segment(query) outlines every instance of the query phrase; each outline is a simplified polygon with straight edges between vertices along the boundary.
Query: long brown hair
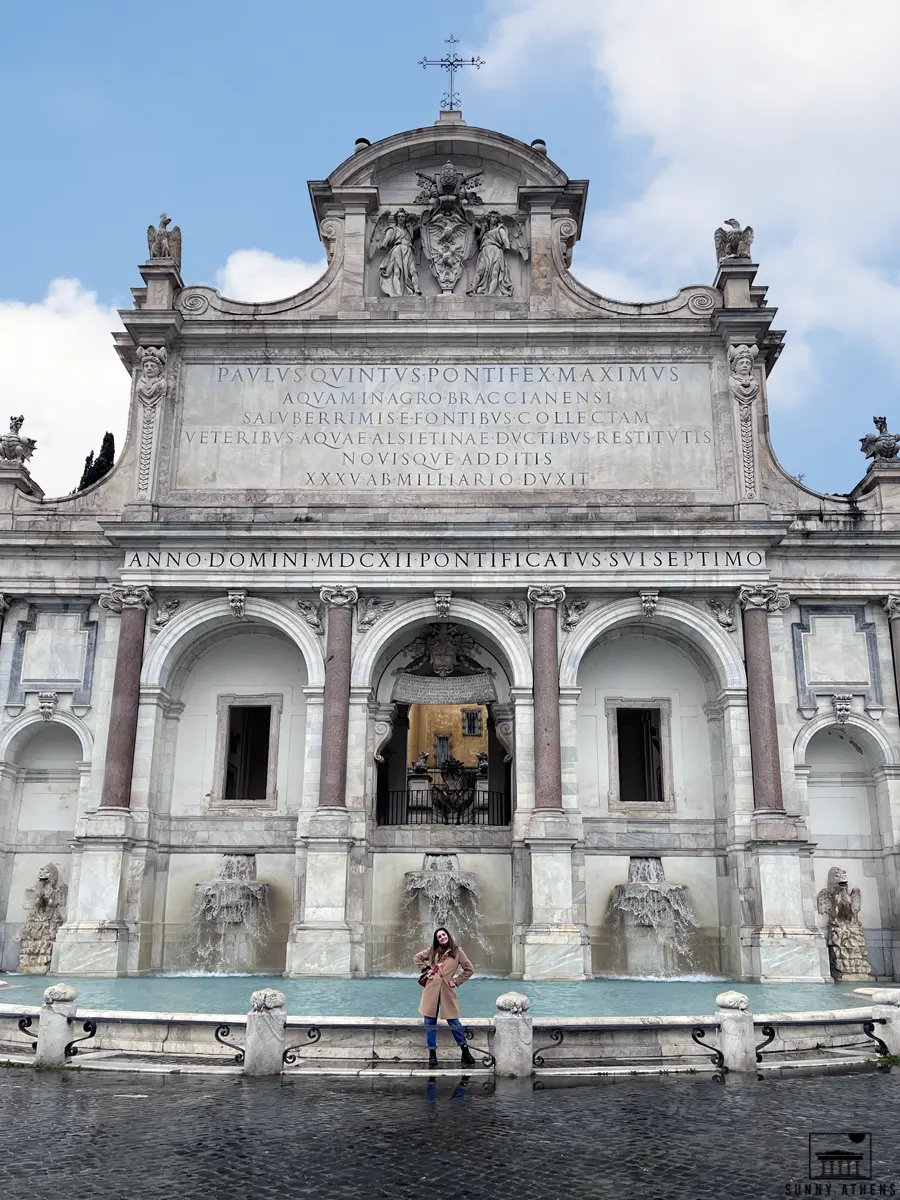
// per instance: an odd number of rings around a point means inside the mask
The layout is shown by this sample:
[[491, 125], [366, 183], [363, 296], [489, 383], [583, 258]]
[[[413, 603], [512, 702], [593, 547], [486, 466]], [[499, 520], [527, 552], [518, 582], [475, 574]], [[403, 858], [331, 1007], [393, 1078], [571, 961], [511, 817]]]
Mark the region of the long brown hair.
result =
[[[453, 938], [450, 932], [444, 927], [439, 927], [434, 933], [431, 951], [431, 957], [433, 961], [445, 954], [455, 955], [456, 951], [456, 946]], [[443, 932], [447, 935], [448, 941], [447, 946], [442, 946], [438, 941], [437, 936], [439, 932]]]

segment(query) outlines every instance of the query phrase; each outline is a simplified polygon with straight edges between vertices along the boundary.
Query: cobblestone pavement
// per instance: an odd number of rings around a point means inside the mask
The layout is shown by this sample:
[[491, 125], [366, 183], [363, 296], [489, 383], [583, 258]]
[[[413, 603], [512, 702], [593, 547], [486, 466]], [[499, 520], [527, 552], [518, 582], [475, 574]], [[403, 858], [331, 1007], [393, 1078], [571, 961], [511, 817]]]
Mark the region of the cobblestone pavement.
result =
[[[564, 1197], [628, 1200], [778, 1197], [788, 1195], [900, 1195], [900, 1074], [880, 1074], [717, 1083], [701, 1078], [640, 1079], [534, 1090], [505, 1082], [492, 1094], [474, 1078], [466, 1088], [452, 1081], [352, 1082], [52, 1072], [0, 1069], [0, 1196], [5, 1200], [163, 1200], [231, 1200], [306, 1197], [340, 1200], [456, 1198], [511, 1200]], [[809, 1133], [864, 1130], [872, 1134], [872, 1181], [864, 1183], [817, 1185], [807, 1180]]]

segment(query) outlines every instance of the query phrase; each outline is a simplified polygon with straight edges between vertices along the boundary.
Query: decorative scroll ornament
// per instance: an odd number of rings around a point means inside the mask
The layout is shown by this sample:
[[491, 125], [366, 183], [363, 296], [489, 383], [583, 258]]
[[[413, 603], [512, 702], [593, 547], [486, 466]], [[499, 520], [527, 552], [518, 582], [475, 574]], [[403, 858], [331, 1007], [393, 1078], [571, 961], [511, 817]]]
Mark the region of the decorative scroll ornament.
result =
[[900, 618], [900, 595], [894, 595], [892, 594], [882, 598], [881, 603], [882, 607], [886, 614], [889, 621]]
[[141, 371], [136, 384], [137, 397], [143, 408], [139, 448], [138, 475], [138, 493], [145, 496], [149, 490], [152, 455], [157, 417], [156, 411], [167, 390], [166, 368], [167, 352], [165, 347], [138, 347], [137, 356], [141, 364]]
[[46, 974], [50, 966], [54, 941], [64, 918], [64, 912], [67, 900], [67, 887], [59, 882], [59, 872], [55, 864], [49, 863], [38, 870], [38, 884], [25, 890], [25, 920], [20, 936], [19, 972], [25, 974]]
[[38, 693], [38, 708], [42, 719], [49, 722], [53, 719], [58, 705], [58, 693], [54, 691], [42, 691]]
[[330, 608], [347, 608], [356, 604], [358, 600], [358, 590], [354, 587], [346, 587], [342, 585], [337, 585], [333, 587], [323, 587], [320, 591], [320, 597], [323, 603]]
[[368, 257], [372, 258], [379, 250], [386, 252], [379, 266], [380, 284], [383, 294], [394, 297], [421, 294], [414, 250], [414, 241], [419, 229], [419, 221], [401, 208], [394, 213], [386, 210], [378, 217], [369, 239]]
[[563, 631], [571, 633], [584, 617], [587, 613], [589, 602], [587, 599], [581, 598], [566, 602], [563, 607], [562, 626]]
[[392, 737], [394, 729], [393, 723], [396, 712], [394, 705], [387, 708], [382, 708], [377, 711], [373, 730], [374, 742], [374, 756], [376, 762], [384, 762], [383, 750]]
[[296, 604], [303, 618], [313, 631], [319, 636], [324, 636], [325, 632], [324, 618], [325, 614], [325, 605], [304, 599], [297, 599]]
[[162, 605], [158, 605], [151, 625], [151, 630], [154, 634], [160, 632], [169, 622], [174, 614], [180, 606], [181, 602], [179, 599], [172, 598], [165, 601]]
[[846, 724], [852, 710], [852, 701], [853, 697], [852, 693], [835, 693], [832, 697], [833, 712], [836, 724]]
[[565, 599], [566, 595], [565, 588], [553, 586], [542, 585], [528, 588], [527, 595], [528, 600], [534, 608], [550, 607], [557, 608]]
[[149, 255], [149, 260], [160, 259], [172, 259], [177, 267], [181, 267], [182, 247], [182, 237], [180, 228], [176, 226], [169, 228], [171, 220], [164, 211], [160, 216], [159, 227], [148, 226], [147, 235]]
[[865, 934], [859, 918], [861, 907], [861, 894], [859, 888], [849, 889], [847, 871], [840, 867], [833, 867], [828, 871], [827, 886], [818, 893], [817, 902], [818, 913], [828, 917], [827, 941], [832, 974], [837, 981], [845, 979], [866, 979], [871, 977], [871, 968], [868, 960]]
[[360, 597], [357, 612], [357, 627], [361, 632], [372, 628], [383, 614], [395, 607], [396, 601], [383, 599], [377, 596]]
[[763, 586], [755, 585], [740, 588], [737, 600], [742, 609], [761, 609], [771, 613], [788, 610], [790, 604], [790, 598], [788, 594], [776, 586]]
[[730, 632], [735, 631], [736, 623], [733, 608], [733, 602], [729, 600], [723, 600], [716, 598], [706, 600], [706, 605], [709, 610], [721, 627]]
[[20, 430], [24, 421], [24, 416], [10, 416], [10, 425], [8, 433], [0, 436], [0, 467], [24, 467], [25, 462], [32, 457], [37, 444], [34, 439], [19, 437]]
[[734, 259], [751, 260], [750, 250], [754, 237], [754, 230], [748, 226], [742, 229], [739, 221], [732, 218], [722, 222], [727, 228], [718, 228], [714, 234], [715, 249], [718, 263]]
[[890, 434], [887, 430], [887, 421], [885, 417], [872, 417], [878, 432], [877, 434], [869, 434], [860, 439], [860, 448], [867, 458], [873, 458], [873, 465], [882, 465], [889, 464], [893, 466], [898, 466], [898, 451], [900, 451], [900, 435]]
[[659, 596], [659, 592], [654, 590], [642, 590], [639, 595], [641, 601], [643, 617], [652, 618], [656, 612]]
[[526, 601], [511, 599], [507, 599], [498, 603], [493, 603], [489, 606], [504, 616], [511, 626], [520, 633], [528, 633], [528, 613]]
[[760, 384], [754, 373], [754, 363], [759, 351], [757, 345], [741, 344], [728, 347], [729, 377], [729, 387], [733, 398], [739, 406], [744, 494], [745, 499], [754, 499], [756, 495], [756, 479], [753, 434], [753, 403], [760, 393]]
[[245, 616], [246, 591], [228, 591], [228, 600], [232, 614], [235, 619], [243, 619]]
[[436, 591], [434, 594], [436, 608], [439, 618], [443, 621], [449, 621], [451, 596], [453, 594], [449, 591]]
[[506, 257], [507, 253], [514, 252], [519, 254], [523, 261], [527, 261], [529, 254], [525, 227], [512, 216], [504, 216], [492, 209], [476, 226], [479, 250], [475, 263], [473, 286], [467, 291], [469, 295], [499, 295], [511, 297], [514, 289]]
[[101, 594], [99, 598], [100, 607], [112, 612], [120, 613], [125, 608], [148, 608], [152, 601], [152, 594], [149, 588], [130, 585], [112, 585], [108, 592]]

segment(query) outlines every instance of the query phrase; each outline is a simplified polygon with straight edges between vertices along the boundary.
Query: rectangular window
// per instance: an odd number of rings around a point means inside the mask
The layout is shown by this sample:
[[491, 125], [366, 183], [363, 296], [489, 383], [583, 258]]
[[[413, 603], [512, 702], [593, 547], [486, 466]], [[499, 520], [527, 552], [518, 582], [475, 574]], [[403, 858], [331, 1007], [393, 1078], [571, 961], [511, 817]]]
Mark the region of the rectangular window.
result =
[[208, 797], [213, 807], [232, 807], [277, 808], [277, 775], [279, 734], [284, 696], [277, 694], [251, 695], [232, 694], [217, 696], [217, 729], [212, 789]]
[[662, 729], [661, 712], [658, 708], [622, 708], [616, 710], [619, 787], [618, 801], [622, 804], [662, 803], [665, 797], [663, 781]]
[[482, 733], [482, 712], [478, 709], [471, 709], [469, 710], [463, 710], [463, 732], [465, 736], [481, 737]]
[[229, 710], [228, 737], [224, 800], [266, 800], [267, 784], [271, 714], [271, 706], [233, 706]]
[[450, 739], [449, 735], [437, 735], [435, 739], [435, 753], [436, 763], [439, 769], [445, 763], [450, 756]]

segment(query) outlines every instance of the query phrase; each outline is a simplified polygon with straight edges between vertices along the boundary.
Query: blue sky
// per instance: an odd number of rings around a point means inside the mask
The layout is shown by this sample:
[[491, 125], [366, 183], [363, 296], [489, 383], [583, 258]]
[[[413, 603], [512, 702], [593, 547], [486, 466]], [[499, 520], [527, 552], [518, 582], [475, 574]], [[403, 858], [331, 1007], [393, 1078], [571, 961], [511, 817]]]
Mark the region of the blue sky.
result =
[[76, 484], [84, 456], [108, 427], [123, 430], [128, 381], [107, 340], [116, 307], [129, 306], [148, 225], [164, 207], [183, 229], [185, 280], [213, 282], [249, 298], [272, 298], [312, 280], [321, 257], [305, 183], [328, 175], [361, 135], [372, 139], [435, 121], [444, 74], [417, 66], [421, 56], [438, 57], [451, 30], [463, 54], [481, 53], [488, 65], [459, 77], [465, 119], [529, 141], [539, 135], [571, 178], [590, 178], [588, 219], [573, 269], [593, 287], [621, 299], [659, 299], [686, 284], [713, 280], [712, 228], [729, 215], [755, 225], [757, 260], [789, 345], [769, 384], [775, 448], [786, 468], [822, 491], [847, 491], [865, 471], [857, 440], [883, 412], [896, 430], [900, 301], [898, 269], [900, 87], [893, 61], [900, 31], [900, 4], [862, 0], [851, 11], [832, 0], [764, 0], [744, 17], [711, 0], [676, 6], [668, 0], [516, 0], [389, 8], [349, 0], [339, 5], [193, 0], [177, 9], [150, 9], [90, 0], [78, 7], [52, 1], [6, 12], [0, 54], [0, 104], [17, 118], [4, 126], [8, 184], [0, 192], [0, 335], [8, 408], [26, 413], [26, 432], [39, 439], [33, 474], [52, 495]]

